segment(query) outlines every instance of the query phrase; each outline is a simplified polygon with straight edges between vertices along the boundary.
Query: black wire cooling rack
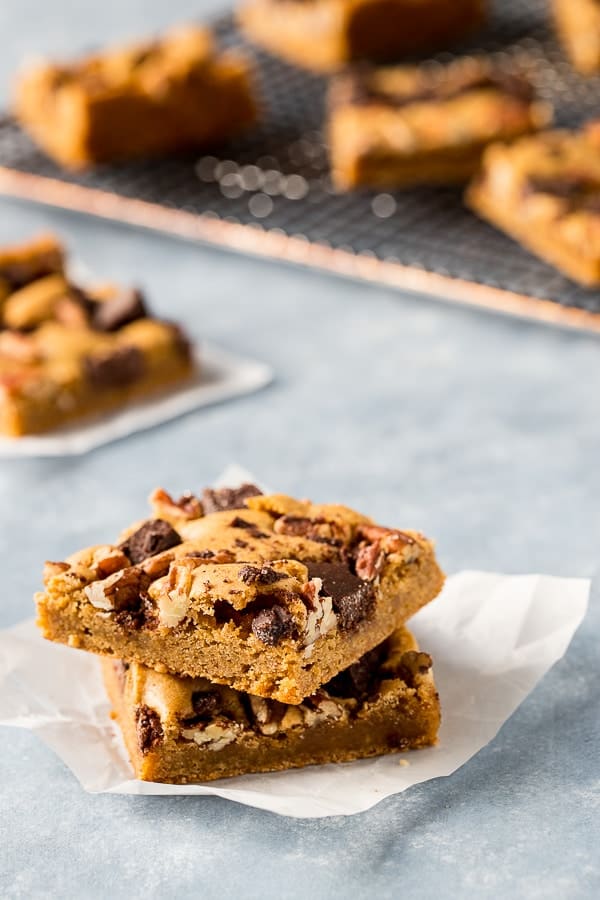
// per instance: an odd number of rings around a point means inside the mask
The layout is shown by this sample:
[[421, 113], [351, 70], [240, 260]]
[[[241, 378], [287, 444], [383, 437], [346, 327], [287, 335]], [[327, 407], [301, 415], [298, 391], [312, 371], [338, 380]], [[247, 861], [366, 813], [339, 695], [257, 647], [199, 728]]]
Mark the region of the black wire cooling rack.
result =
[[[600, 331], [600, 292], [581, 289], [471, 214], [462, 204], [460, 190], [452, 188], [425, 188], [399, 192], [363, 191], [336, 195], [329, 180], [327, 152], [322, 129], [326, 80], [292, 67], [246, 44], [229, 16], [214, 23], [223, 46], [241, 46], [254, 56], [264, 115], [261, 125], [248, 136], [229, 144], [219, 155], [193, 156], [107, 167], [80, 174], [66, 173], [38, 151], [10, 118], [0, 119], [0, 192], [113, 218], [248, 252], [281, 258], [448, 299]], [[556, 41], [549, 21], [547, 0], [496, 0], [488, 27], [476, 40], [436, 58], [447, 61], [458, 53], [488, 52], [504, 58], [515, 56], [528, 71], [542, 98], [553, 102], [558, 125], [573, 126], [600, 112], [600, 78], [582, 78], [572, 70]]]

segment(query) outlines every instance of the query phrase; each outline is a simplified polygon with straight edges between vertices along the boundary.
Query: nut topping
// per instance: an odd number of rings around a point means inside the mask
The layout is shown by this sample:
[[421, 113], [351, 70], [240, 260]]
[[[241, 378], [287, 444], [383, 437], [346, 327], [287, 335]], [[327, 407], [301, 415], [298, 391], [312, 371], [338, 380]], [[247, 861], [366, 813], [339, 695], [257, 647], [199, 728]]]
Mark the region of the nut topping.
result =
[[150, 497], [150, 501], [158, 518], [167, 517], [190, 520], [200, 518], [203, 514], [203, 509], [200, 501], [197, 497], [190, 493], [186, 493], [176, 500], [167, 492], [161, 488], [157, 488]]
[[101, 610], [119, 612], [138, 608], [140, 601], [140, 595], [143, 577], [141, 571], [132, 568], [116, 572], [103, 580], [94, 582], [84, 588], [84, 592], [93, 606]]

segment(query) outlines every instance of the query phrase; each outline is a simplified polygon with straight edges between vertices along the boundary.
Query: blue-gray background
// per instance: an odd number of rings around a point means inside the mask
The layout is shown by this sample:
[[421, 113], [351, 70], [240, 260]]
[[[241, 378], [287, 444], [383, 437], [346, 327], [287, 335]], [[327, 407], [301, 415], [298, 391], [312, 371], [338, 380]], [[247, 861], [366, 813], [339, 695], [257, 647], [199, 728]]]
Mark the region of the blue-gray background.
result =
[[[417, 527], [436, 537], [446, 571], [475, 567], [506, 571], [591, 576], [598, 569], [600, 525], [599, 407], [600, 345], [598, 338], [448, 307], [441, 303], [195, 246], [85, 218], [0, 200], [0, 242], [16, 240], [51, 226], [96, 273], [146, 286], [157, 309], [185, 321], [194, 333], [271, 362], [277, 373], [277, 383], [261, 394], [200, 412], [75, 460], [0, 462], [1, 625], [29, 617], [43, 559], [59, 559], [82, 544], [106, 540], [142, 513], [149, 490], [159, 484], [176, 491], [209, 483], [230, 460], [242, 463], [279, 490], [353, 505], [388, 523]], [[425, 784], [353, 818], [292, 821], [216, 799], [87, 796], [57, 758], [28, 733], [0, 731], [0, 896], [14, 898], [193, 897], [482, 897], [573, 898], [597, 896], [600, 889], [599, 842], [600, 775], [598, 766], [600, 597], [593, 595], [591, 612], [566, 655], [486, 749], [454, 776]], [[1, 0], [0, 94], [5, 98], [10, 75], [25, 54], [76, 51], [115, 37], [129, 37], [218, 8], [215, 0], [125, 0]]]

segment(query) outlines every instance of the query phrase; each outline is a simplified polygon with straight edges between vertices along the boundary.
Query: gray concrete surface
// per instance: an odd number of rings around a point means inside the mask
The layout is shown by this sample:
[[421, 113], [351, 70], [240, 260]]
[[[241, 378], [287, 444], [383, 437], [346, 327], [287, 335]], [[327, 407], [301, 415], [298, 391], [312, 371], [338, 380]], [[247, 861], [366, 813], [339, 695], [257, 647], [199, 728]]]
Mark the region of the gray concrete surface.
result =
[[[59, 559], [78, 546], [110, 538], [124, 523], [141, 515], [149, 489], [159, 484], [177, 491], [209, 483], [229, 461], [239, 461], [279, 490], [352, 504], [391, 524], [409, 524], [437, 537], [441, 561], [449, 572], [465, 568], [594, 576], [600, 554], [598, 386], [600, 382], [600, 343], [597, 338], [447, 307], [440, 303], [187, 244], [90, 219], [0, 200], [0, 243], [52, 227], [92, 270], [146, 286], [156, 307], [187, 322], [194, 333], [271, 362], [278, 376], [274, 385], [260, 394], [199, 412], [77, 459], [0, 462], [0, 626], [29, 617], [43, 559]], [[590, 613], [567, 654], [484, 751], [453, 776], [416, 787], [357, 817], [322, 820], [288, 820], [216, 799], [88, 796], [56, 757], [29, 734], [7, 729], [0, 731], [0, 896], [14, 898], [434, 897], [578, 898], [598, 896], [600, 774], [598, 765], [600, 596], [594, 591]], [[0, 6], [0, 85], [24, 53], [85, 47], [118, 34], [132, 35], [209, 8], [189, 0], [117, 2], [6, 0]]]

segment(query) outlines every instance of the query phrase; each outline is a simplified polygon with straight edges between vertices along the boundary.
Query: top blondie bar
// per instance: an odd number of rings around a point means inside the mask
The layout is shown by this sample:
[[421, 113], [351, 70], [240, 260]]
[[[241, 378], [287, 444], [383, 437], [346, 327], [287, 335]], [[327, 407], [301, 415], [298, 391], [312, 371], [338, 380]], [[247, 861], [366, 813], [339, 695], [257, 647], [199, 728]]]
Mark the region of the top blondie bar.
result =
[[202, 27], [182, 26], [169, 32], [159, 39], [106, 50], [70, 63], [43, 63], [25, 69], [15, 85], [14, 111], [21, 125], [50, 156], [63, 166], [77, 168], [145, 156], [156, 156], [215, 143], [230, 138], [254, 122], [257, 114], [250, 78], [249, 64], [243, 56], [233, 51], [217, 52], [210, 31]]
[[444, 580], [431, 543], [422, 534], [377, 526], [367, 517], [341, 505], [319, 505], [282, 495], [263, 495], [252, 484], [236, 489], [205, 490], [200, 498], [190, 494], [175, 500], [161, 488], [152, 495], [153, 517], [128, 529], [117, 543], [90, 547], [62, 561], [45, 565], [45, 591], [37, 595], [40, 628], [46, 638], [86, 650], [138, 662], [162, 672], [207, 679], [253, 694], [296, 705], [383, 640], [440, 592]]

